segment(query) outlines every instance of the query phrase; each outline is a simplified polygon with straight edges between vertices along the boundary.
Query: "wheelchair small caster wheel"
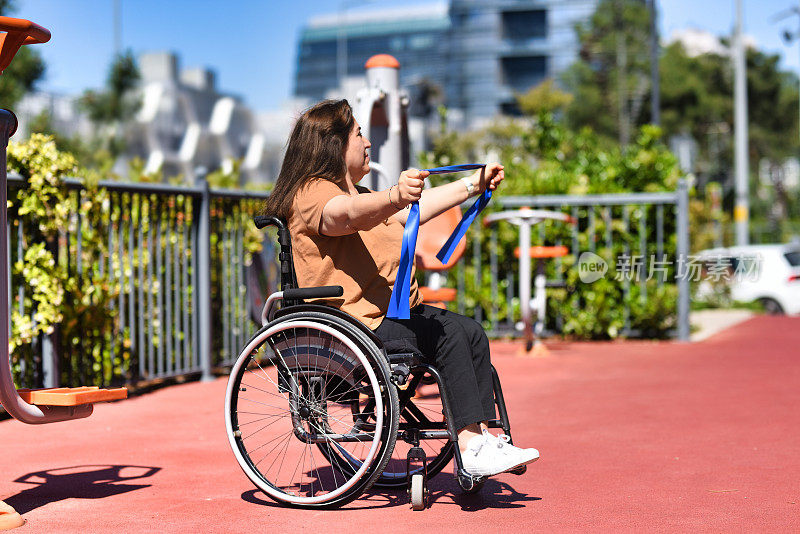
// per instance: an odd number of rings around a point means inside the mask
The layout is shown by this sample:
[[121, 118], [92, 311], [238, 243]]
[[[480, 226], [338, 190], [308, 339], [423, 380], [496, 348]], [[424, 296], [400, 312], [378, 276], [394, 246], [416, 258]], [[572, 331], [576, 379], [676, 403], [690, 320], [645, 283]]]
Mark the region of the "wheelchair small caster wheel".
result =
[[413, 474], [411, 480], [411, 485], [409, 491], [411, 499], [411, 508], [415, 511], [424, 510], [427, 504], [428, 494], [428, 490], [426, 486], [424, 476], [421, 474]]
[[524, 474], [527, 470], [527, 465], [522, 465], [518, 467], [509, 471], [509, 473], [516, 475], [520, 475]]

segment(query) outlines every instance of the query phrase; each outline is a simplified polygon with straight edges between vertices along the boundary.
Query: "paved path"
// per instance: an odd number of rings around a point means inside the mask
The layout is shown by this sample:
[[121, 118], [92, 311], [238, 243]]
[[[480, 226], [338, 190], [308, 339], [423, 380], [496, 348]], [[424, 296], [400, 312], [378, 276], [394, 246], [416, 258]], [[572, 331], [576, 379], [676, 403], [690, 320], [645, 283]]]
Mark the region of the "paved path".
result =
[[524, 476], [502, 475], [488, 482], [480, 495], [462, 496], [449, 473], [432, 479], [433, 505], [424, 512], [410, 512], [403, 492], [373, 492], [338, 511], [309, 511], [280, 508], [254, 489], [235, 462], [225, 439], [222, 412], [225, 380], [176, 386], [118, 403], [98, 406], [90, 419], [35, 427], [12, 421], [0, 422], [3, 455], [0, 464], [0, 496], [22, 513], [29, 523], [15, 532], [77, 533], [106, 532], [372, 532], [376, 531], [453, 532], [469, 528], [490, 532], [675, 532], [798, 531], [800, 527], [800, 319], [757, 317], [698, 344], [632, 342], [553, 345], [550, 358], [531, 359], [515, 355], [516, 344], [493, 343], [493, 358], [503, 380], [516, 442], [539, 447], [542, 457]]
[[691, 311], [690, 319], [693, 330], [690, 337], [692, 342], [702, 341], [722, 331], [735, 327], [739, 324], [753, 317], [755, 313], [746, 309], [706, 309], [706, 310]]

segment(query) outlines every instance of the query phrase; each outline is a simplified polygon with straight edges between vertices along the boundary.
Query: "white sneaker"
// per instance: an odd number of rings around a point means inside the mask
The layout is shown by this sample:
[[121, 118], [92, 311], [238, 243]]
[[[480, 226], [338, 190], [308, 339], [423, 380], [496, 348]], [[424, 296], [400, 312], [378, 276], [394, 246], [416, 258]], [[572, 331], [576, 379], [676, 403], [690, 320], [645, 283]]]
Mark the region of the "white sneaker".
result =
[[475, 476], [491, 476], [512, 470], [517, 467], [536, 461], [539, 457], [539, 452], [533, 448], [524, 449], [514, 446], [509, 443], [510, 438], [506, 435], [494, 436], [484, 429], [482, 435], [471, 438], [467, 445], [467, 449], [462, 454], [464, 469], [469, 473]]

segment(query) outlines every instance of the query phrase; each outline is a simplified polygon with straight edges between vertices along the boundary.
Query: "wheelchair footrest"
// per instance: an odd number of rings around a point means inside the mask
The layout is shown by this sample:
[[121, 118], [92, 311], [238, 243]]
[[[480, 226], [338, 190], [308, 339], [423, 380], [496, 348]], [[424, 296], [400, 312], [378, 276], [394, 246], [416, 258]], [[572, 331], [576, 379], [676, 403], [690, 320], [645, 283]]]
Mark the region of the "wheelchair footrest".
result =
[[127, 398], [127, 388], [102, 389], [94, 386], [84, 386], [86, 387], [66, 388], [30, 389], [18, 389], [17, 392], [21, 399], [29, 404], [38, 405], [63, 406], [73, 406], [118, 400]]
[[527, 465], [522, 465], [518, 467], [509, 471], [508, 472], [515, 475], [523, 475], [527, 470]]
[[489, 477], [477, 476], [473, 475], [464, 470], [457, 470], [456, 477], [461, 488], [466, 492], [470, 493], [480, 488], [487, 479]]
[[487, 421], [487, 427], [490, 428], [503, 428], [503, 422], [497, 419], [494, 419], [492, 420]]

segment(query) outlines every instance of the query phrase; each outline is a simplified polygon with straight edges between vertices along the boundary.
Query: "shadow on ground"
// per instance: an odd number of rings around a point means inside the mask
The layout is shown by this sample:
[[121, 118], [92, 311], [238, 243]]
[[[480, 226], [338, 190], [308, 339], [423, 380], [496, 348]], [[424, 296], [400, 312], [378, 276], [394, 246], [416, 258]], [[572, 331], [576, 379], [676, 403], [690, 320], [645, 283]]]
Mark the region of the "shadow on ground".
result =
[[138, 489], [150, 487], [150, 484], [131, 484], [127, 482], [151, 477], [159, 471], [161, 467], [155, 467], [120, 465], [84, 465], [52, 469], [30, 473], [18, 478], [14, 482], [33, 485], [33, 486], [5, 499], [5, 502], [14, 507], [20, 515], [53, 502], [69, 499], [99, 499], [130, 492]]
[[[444, 478], [431, 480], [429, 506], [442, 505], [458, 505], [463, 511], [476, 511], [486, 509], [523, 508], [529, 502], [541, 500], [541, 497], [534, 497], [517, 491], [508, 483], [492, 479], [487, 480], [479, 492], [472, 494], [463, 493], [454, 480], [448, 481]], [[339, 510], [345, 511], [354, 510], [375, 509], [402, 506], [410, 506], [410, 500], [405, 489], [392, 490], [372, 487], [357, 500], [348, 504]], [[243, 493], [241, 497], [244, 501], [255, 504], [272, 507], [279, 507], [283, 506], [270, 498], [260, 490], [254, 489]]]

